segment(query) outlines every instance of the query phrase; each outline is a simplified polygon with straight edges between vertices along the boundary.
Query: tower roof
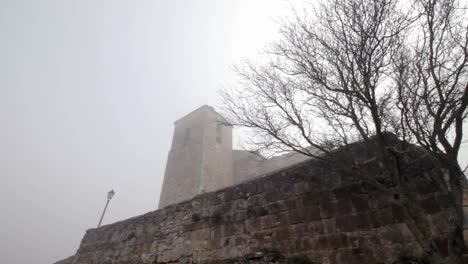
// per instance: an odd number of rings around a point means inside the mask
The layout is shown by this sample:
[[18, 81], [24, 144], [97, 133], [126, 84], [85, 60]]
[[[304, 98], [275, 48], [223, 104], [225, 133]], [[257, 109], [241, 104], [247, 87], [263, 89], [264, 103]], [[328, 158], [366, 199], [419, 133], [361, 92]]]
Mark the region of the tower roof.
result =
[[178, 119], [173, 123], [176, 124], [190, 116], [201, 111], [206, 110], [210, 111], [215, 114], [217, 115], [224, 121], [226, 120], [222, 115], [217, 112], [216, 111], [212, 106], [206, 105], [202, 105], [202, 106], [196, 109], [182, 117]]

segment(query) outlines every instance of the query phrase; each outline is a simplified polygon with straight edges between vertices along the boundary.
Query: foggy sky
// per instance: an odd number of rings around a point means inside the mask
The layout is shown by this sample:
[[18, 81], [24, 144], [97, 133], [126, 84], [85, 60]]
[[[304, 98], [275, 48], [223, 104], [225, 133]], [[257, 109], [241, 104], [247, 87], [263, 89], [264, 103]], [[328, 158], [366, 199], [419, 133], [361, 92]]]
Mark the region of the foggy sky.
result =
[[[52, 263], [75, 253], [86, 229], [95, 227], [105, 202], [107, 190], [114, 189], [116, 194], [111, 202], [103, 223], [107, 224], [151, 211], [156, 209], [175, 120], [203, 104], [220, 105], [217, 89], [233, 83], [232, 66], [243, 58], [255, 56], [267, 43], [277, 37], [277, 18], [284, 15], [291, 5], [298, 7], [301, 1], [261, 0], [185, 0], [148, 1], [48, 0], [0, 0], [0, 231], [0, 264]], [[466, 160], [467, 149], [465, 145], [462, 159]]]

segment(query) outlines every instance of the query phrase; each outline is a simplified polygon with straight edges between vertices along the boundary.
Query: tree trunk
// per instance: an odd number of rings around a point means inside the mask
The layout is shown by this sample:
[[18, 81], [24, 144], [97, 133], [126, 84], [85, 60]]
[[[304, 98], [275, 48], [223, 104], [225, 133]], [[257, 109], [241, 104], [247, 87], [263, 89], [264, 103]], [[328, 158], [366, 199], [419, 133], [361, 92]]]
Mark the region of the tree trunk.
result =
[[443, 253], [441, 251], [437, 244], [433, 239], [430, 233], [430, 223], [428, 222], [427, 215], [422, 209], [415, 195], [410, 191], [406, 190], [402, 190], [401, 195], [399, 200], [395, 200], [395, 204], [399, 206], [402, 210], [401, 213], [403, 214], [404, 220], [408, 227], [415, 237], [418, 243], [424, 252], [426, 256], [430, 259], [432, 264], [442, 264], [447, 263]]
[[450, 190], [449, 199], [450, 199], [448, 211], [448, 221], [449, 225], [448, 230], [448, 251], [450, 262], [448, 263], [463, 264], [464, 243], [463, 228], [464, 215], [463, 210], [463, 193], [462, 180], [463, 174], [458, 164], [451, 164], [449, 171], [449, 183], [451, 191]]

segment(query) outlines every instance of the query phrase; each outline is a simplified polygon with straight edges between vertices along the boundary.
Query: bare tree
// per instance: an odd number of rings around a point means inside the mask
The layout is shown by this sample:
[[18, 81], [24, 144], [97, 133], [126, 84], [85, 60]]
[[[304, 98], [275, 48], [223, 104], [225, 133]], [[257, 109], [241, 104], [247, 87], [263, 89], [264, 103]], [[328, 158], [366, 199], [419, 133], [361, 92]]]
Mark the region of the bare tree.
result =
[[[411, 4], [401, 3], [397, 0], [332, 0], [319, 4], [309, 16], [296, 15], [294, 20], [284, 22], [281, 31], [283, 38], [267, 50], [268, 61], [259, 65], [248, 61], [238, 70], [242, 84], [239, 89], [222, 91], [225, 112], [233, 125], [251, 128], [255, 133], [250, 143], [253, 147], [273, 153], [293, 151], [322, 160], [335, 149], [358, 140], [377, 142], [377, 159], [383, 174], [392, 181], [392, 189], [375, 182], [381, 189], [397, 195], [394, 201], [404, 208], [409, 220], [408, 225], [422, 247], [435, 263], [443, 263], [437, 246], [427, 233], [427, 228], [421, 208], [414, 203], [415, 195], [401, 179], [398, 157], [404, 149], [395, 149], [385, 136], [387, 132], [393, 133], [403, 142], [417, 145], [421, 155], [430, 156], [438, 169], [435, 178], [438, 189], [449, 196], [449, 215], [448, 246], [451, 263], [461, 263], [464, 248], [463, 239], [462, 183], [464, 177], [457, 158], [461, 143], [463, 122], [468, 113], [468, 30], [464, 13], [456, 0], [415, 0]], [[447, 173], [449, 181], [443, 180]]]

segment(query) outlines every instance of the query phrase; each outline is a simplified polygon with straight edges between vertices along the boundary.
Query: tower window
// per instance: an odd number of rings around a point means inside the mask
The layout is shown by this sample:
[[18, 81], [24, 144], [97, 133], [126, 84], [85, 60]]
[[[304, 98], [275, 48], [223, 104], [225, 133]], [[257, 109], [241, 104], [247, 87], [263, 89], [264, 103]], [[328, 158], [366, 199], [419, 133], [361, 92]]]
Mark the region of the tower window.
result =
[[184, 138], [184, 144], [185, 146], [188, 142], [190, 138], [190, 136], [191, 128], [186, 128]]
[[216, 142], [219, 144], [223, 143], [222, 142], [222, 124], [217, 124], [216, 131]]

